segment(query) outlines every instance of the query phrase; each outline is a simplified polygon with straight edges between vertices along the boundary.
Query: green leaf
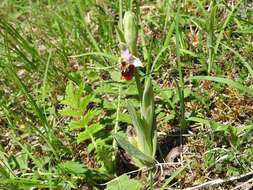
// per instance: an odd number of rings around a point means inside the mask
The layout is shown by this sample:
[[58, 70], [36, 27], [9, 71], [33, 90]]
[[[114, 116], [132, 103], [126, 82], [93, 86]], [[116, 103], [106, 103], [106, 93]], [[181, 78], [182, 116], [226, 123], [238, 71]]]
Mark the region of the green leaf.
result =
[[103, 85], [96, 88], [95, 92], [99, 94], [118, 94], [118, 86], [114, 86], [116, 85], [112, 83], [107, 83], [103, 84]]
[[94, 110], [89, 110], [87, 114], [83, 117], [83, 121], [85, 125], [88, 125], [91, 120], [95, 117], [100, 115], [102, 111], [97, 109], [92, 109]]
[[145, 133], [145, 139], [147, 144], [148, 150], [144, 149], [146, 154], [147, 154], [153, 157], [155, 155], [157, 143], [156, 145], [156, 136], [155, 134], [156, 130], [155, 114], [154, 107], [154, 98], [153, 87], [151, 79], [151, 77], [147, 77], [149, 78], [146, 78], [144, 92], [143, 91], [143, 96], [141, 108], [141, 113], [142, 119], [143, 119], [145, 124], [145, 128], [143, 129]]
[[28, 168], [28, 162], [29, 164], [28, 159], [28, 155], [29, 154], [25, 153], [25, 151], [22, 151], [21, 154], [20, 153], [17, 157], [16, 155], [16, 160], [20, 169], [23, 170], [27, 170]]
[[152, 130], [154, 130], [154, 99], [153, 88], [152, 84], [151, 79], [149, 76], [148, 78], [146, 78], [144, 91], [143, 94], [142, 102], [142, 106], [141, 110], [142, 116], [145, 120], [147, 124], [148, 129], [145, 130], [148, 130], [150, 135], [152, 134]]
[[72, 82], [68, 83], [68, 84], [66, 88], [66, 92], [65, 92], [66, 94], [65, 99], [61, 102], [62, 104], [70, 106], [72, 108], [78, 109], [78, 103], [79, 99], [78, 101], [75, 96], [74, 87]]
[[186, 120], [191, 121], [192, 121], [204, 124], [207, 126], [210, 126], [210, 121], [206, 119], [195, 117], [190, 117]]
[[83, 115], [83, 113], [82, 112], [78, 110], [74, 110], [74, 109], [67, 107], [69, 108], [64, 108], [64, 109], [59, 111], [60, 114], [64, 116], [77, 117], [79, 117]]
[[77, 120], [79, 121], [73, 120], [71, 122], [70, 120], [69, 127], [70, 131], [77, 129], [85, 128], [86, 124], [85, 126], [86, 123], [82, 120]]
[[149, 144], [151, 140], [148, 134], [148, 130], [146, 130], [146, 128], [145, 124], [142, 120], [139, 114], [138, 115], [134, 107], [131, 102], [127, 102], [127, 106], [129, 114], [135, 129], [137, 135], [138, 141], [138, 148], [143, 152], [148, 153], [148, 155], [151, 155], [151, 145]]
[[136, 85], [129, 85], [129, 87], [124, 90], [124, 93], [129, 96], [132, 95], [138, 95], [138, 91], [136, 87]]
[[[119, 115], [118, 121], [121, 122], [127, 123], [131, 124], [131, 119], [128, 113], [119, 113], [118, 117]], [[111, 118], [116, 119], [117, 114], [115, 112], [112, 116], [111, 114]]]
[[117, 134], [113, 134], [113, 136], [121, 147], [131, 156], [137, 159], [142, 162], [143, 162], [147, 165], [152, 165], [154, 162], [154, 160], [149, 156], [145, 154], [138, 149], [130, 143], [127, 139], [127, 137], [119, 133], [115, 133]]
[[77, 162], [71, 161], [66, 161], [66, 162], [58, 164], [58, 167], [62, 172], [71, 174], [78, 175], [86, 173], [88, 170], [86, 166]]
[[121, 80], [121, 76], [120, 72], [116, 71], [112, 71], [111, 73], [110, 71], [110, 75], [113, 81], [120, 82]]
[[115, 163], [113, 157], [113, 155], [115, 151], [112, 145], [110, 144], [106, 144], [106, 141], [103, 139], [99, 139], [95, 141], [97, 146], [95, 151], [96, 153], [96, 158], [99, 164], [100, 162], [102, 166], [100, 169], [100, 171], [104, 173], [104, 172], [113, 174], [115, 171]]
[[72, 82], [69, 82], [66, 88], [66, 94], [65, 99], [61, 101], [61, 103], [70, 107], [74, 109], [81, 110], [83, 109], [87, 106], [90, 101], [92, 97], [90, 96], [86, 96], [85, 98], [81, 98], [82, 96], [83, 91], [84, 87], [83, 84], [75, 88]]
[[0, 166], [0, 178], [3, 178], [1, 179], [6, 178], [10, 178], [9, 172], [7, 168], [5, 167]]
[[79, 143], [91, 138], [91, 136], [98, 132], [104, 128], [104, 126], [96, 123], [97, 124], [92, 124], [92, 125], [87, 127], [86, 130], [80, 133], [77, 138], [77, 143]]
[[79, 108], [80, 110], [84, 110], [88, 105], [91, 101], [93, 97], [90, 95], [85, 96], [83, 99], [82, 97], [80, 103]]
[[114, 179], [110, 182], [109, 183], [107, 186], [106, 190], [130, 190], [128, 189], [133, 190], [140, 190], [142, 186], [140, 182], [136, 180], [132, 179], [128, 179], [130, 178], [125, 174], [121, 176], [116, 179]]
[[159, 96], [160, 96], [162, 100], [167, 102], [172, 96], [172, 89], [159, 89], [158, 94], [159, 92]]
[[[172, 102], [174, 105], [178, 103], [180, 101], [180, 97], [178, 92], [173, 98]], [[184, 91], [184, 98], [186, 98], [190, 96], [191, 94], [192, 93], [190, 88], [185, 88]]]

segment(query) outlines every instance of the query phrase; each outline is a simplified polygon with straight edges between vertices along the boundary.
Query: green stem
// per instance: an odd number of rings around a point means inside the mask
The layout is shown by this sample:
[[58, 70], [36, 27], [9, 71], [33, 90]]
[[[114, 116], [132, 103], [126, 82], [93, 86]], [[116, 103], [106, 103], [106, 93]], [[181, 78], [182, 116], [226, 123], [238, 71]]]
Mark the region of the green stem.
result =
[[136, 84], [138, 91], [140, 102], [142, 100], [143, 92], [143, 90], [141, 84], [139, 72], [137, 68], [136, 69], [135, 74], [135, 78]]
[[152, 172], [152, 168], [150, 171], [149, 169], [149, 178], [150, 182], [149, 180], [150, 184], [150, 190], [153, 190], [154, 188], [154, 184]]
[[123, 18], [123, 11], [122, 0], [119, 0], [119, 27], [122, 31], [123, 29], [123, 20], [122, 22]]
[[[119, 125], [119, 118], [120, 108], [121, 92], [121, 86], [119, 85], [118, 99], [117, 110], [116, 115], [116, 119], [114, 129], [114, 130], [115, 135], [118, 131]], [[116, 158], [117, 147], [117, 143], [115, 139], [113, 139], [113, 147], [115, 151], [115, 154], [113, 156], [113, 160], [117, 159]]]
[[184, 132], [187, 130], [185, 117], [185, 113], [184, 96], [184, 77], [183, 77], [181, 61], [180, 56], [180, 38], [179, 25], [179, 21], [180, 17], [179, 14], [180, 10], [178, 5], [178, 7], [176, 17], [175, 30], [176, 28], [176, 50], [177, 60], [176, 58], [178, 68], [179, 76], [179, 84], [177, 84], [179, 98], [180, 100], [180, 124], [181, 128], [183, 131]]

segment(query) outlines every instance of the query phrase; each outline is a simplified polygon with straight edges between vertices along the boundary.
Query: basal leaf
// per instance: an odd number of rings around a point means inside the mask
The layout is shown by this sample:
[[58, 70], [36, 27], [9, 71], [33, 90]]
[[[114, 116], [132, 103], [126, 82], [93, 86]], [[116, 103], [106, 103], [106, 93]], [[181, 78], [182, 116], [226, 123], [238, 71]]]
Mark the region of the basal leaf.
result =
[[113, 134], [113, 136], [121, 147], [133, 157], [148, 165], [152, 165], [154, 163], [153, 159], [149, 156], [145, 154], [138, 149], [134, 146], [127, 140], [126, 136], [123, 135], [119, 133], [115, 134]]
[[138, 147], [141, 151], [150, 156], [154, 155], [153, 154], [152, 141], [151, 132], [150, 132], [151, 130], [148, 125], [145, 119], [142, 119], [133, 106], [130, 102], [127, 102], [128, 111], [136, 132], [138, 141]]
[[151, 79], [152, 78], [148, 77], [145, 82], [145, 86], [143, 94], [142, 105], [141, 110], [142, 114], [142, 118], [143, 116], [145, 120], [147, 124], [147, 126], [149, 128], [145, 129], [148, 130], [150, 135], [151, 135], [154, 125], [154, 97], [152, 84]]

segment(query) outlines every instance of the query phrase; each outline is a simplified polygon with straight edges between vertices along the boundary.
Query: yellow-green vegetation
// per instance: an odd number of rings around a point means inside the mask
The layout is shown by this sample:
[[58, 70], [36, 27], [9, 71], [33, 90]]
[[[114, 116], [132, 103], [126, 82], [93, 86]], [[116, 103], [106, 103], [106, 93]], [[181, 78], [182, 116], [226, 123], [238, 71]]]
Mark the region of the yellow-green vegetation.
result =
[[195, 189], [205, 187], [212, 189], [249, 189], [253, 187], [253, 28], [253, 4], [251, 0], [178, 0], [136, 0], [21, 0], [0, 0], [0, 7], [0, 189], [6, 190], [41, 189], [107, 189], [113, 190], [130, 189], [134, 190], [147, 189]]

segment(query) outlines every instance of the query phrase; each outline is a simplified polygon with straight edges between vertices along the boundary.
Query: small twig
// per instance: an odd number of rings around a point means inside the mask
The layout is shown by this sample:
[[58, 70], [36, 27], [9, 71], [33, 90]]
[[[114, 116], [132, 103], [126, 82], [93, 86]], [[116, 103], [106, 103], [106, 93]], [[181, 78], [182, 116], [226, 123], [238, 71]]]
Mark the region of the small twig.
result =
[[249, 179], [249, 180], [238, 185], [234, 188], [231, 190], [236, 190], [242, 188], [246, 190], [247, 187], [247, 190], [251, 190], [249, 189], [253, 188], [253, 184], [249, 184], [253, 182], [253, 178]]
[[235, 176], [231, 177], [226, 180], [221, 179], [217, 179], [209, 181], [205, 183], [192, 187], [184, 189], [185, 190], [194, 190], [203, 188], [212, 186], [216, 185], [220, 185], [226, 183], [234, 181], [241, 180], [244, 178], [253, 178], [253, 172], [249, 172], [251, 173], [243, 174], [245, 175]]

